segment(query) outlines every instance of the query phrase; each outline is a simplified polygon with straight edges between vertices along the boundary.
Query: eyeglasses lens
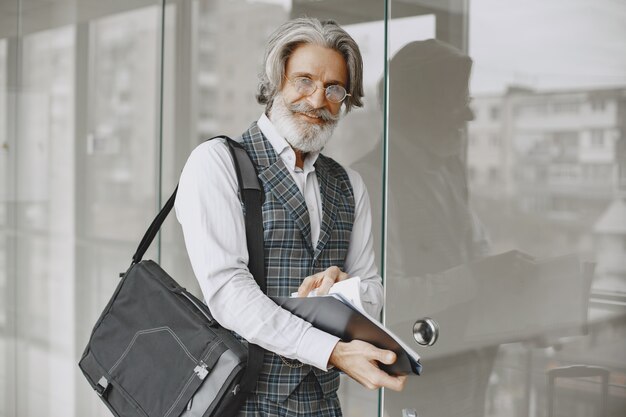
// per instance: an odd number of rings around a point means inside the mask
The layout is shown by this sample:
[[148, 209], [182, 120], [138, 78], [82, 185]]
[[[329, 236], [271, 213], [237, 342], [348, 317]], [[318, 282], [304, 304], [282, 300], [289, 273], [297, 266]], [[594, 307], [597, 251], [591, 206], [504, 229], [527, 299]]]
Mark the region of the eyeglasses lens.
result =
[[326, 88], [325, 93], [328, 100], [332, 102], [338, 103], [342, 101], [343, 101], [346, 96], [346, 90], [342, 86], [336, 85], [331, 85]]
[[[295, 78], [294, 83], [296, 90], [299, 93], [305, 96], [308, 96], [314, 93], [317, 88], [316, 84], [310, 79], [305, 77]], [[347, 95], [345, 88], [339, 85], [331, 85], [325, 88], [325, 95], [328, 100], [332, 102], [339, 103], [343, 101]]]

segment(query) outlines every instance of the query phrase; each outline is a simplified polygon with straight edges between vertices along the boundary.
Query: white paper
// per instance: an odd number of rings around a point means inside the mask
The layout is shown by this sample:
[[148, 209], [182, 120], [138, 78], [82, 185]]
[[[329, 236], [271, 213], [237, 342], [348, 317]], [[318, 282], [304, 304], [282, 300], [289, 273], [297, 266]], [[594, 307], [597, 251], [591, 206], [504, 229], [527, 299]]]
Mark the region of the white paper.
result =
[[[421, 357], [397, 336], [376, 319], [370, 316], [363, 307], [360, 296], [360, 277], [353, 277], [336, 283], [330, 288], [328, 295], [322, 295], [325, 296], [332, 296], [361, 313], [373, 323], [392, 337], [416, 362]], [[309, 293], [307, 297], [318, 297], [316, 290], [314, 290]], [[290, 295], [296, 298], [298, 293], [295, 292]]]

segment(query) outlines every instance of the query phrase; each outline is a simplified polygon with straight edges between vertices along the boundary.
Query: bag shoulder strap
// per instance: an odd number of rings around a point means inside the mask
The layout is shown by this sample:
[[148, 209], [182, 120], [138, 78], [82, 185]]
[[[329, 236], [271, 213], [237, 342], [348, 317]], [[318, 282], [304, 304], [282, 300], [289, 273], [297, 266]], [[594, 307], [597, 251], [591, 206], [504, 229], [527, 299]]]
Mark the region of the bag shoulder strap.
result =
[[245, 210], [244, 214], [247, 244], [249, 256], [248, 267], [255, 280], [263, 292], [266, 293], [266, 289], [264, 242], [262, 210], [262, 205], [264, 201], [264, 193], [258, 178], [258, 174], [255, 166], [247, 152], [241, 144], [229, 138], [226, 138], [234, 163], [238, 181], [241, 196]]
[[[235, 166], [241, 196], [245, 210], [245, 222], [247, 245], [249, 256], [248, 268], [262, 291], [266, 293], [265, 263], [262, 206], [264, 199], [263, 189], [259, 181], [256, 168], [247, 152], [241, 144], [229, 138], [226, 138]], [[257, 345], [248, 343], [248, 352], [247, 365], [241, 380], [240, 388], [244, 397], [251, 393], [255, 387], [263, 364], [265, 349]]]
[[[228, 146], [232, 156], [241, 196], [245, 210], [245, 222], [247, 245], [249, 253], [249, 269], [255, 280], [263, 292], [266, 293], [266, 282], [264, 268], [263, 224], [262, 217], [262, 206], [264, 197], [255, 166], [243, 146], [237, 142], [226, 136], [217, 136], [210, 139], [223, 138]], [[160, 211], [156, 216], [142, 238], [132, 259], [133, 264], [139, 263], [148, 249], [174, 205], [178, 187], [177, 185], [174, 191]]]

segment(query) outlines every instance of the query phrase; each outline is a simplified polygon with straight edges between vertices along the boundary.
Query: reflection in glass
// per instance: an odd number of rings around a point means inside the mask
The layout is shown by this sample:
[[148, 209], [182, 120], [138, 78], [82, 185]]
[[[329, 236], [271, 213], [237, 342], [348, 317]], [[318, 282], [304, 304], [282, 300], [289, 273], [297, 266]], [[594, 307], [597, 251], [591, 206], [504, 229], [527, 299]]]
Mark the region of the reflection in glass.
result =
[[[384, 38], [384, 23], [382, 19], [382, 10], [375, 10], [371, 15], [363, 17], [365, 22], [342, 26], [355, 39], [361, 51], [364, 65], [363, 72], [363, 81], [364, 95], [362, 108], [354, 109], [338, 124], [329, 143], [324, 149], [324, 153], [332, 157], [341, 163], [354, 168], [354, 162], [370, 151], [382, 158], [382, 148], [379, 142], [383, 128], [383, 116], [377, 92], [377, 81], [383, 74]], [[365, 389], [359, 384], [345, 375], [342, 375], [339, 390], [339, 395], [344, 416], [349, 417], [374, 417], [378, 415], [378, 409], [379, 397], [378, 392]], [[373, 233], [380, 235], [381, 224], [375, 216], [372, 225]], [[382, 189], [378, 183], [378, 188], [368, 187], [369, 194], [381, 195]], [[380, 249], [380, 240], [375, 239], [375, 249]], [[367, 178], [363, 177], [363, 172], [357, 168], [367, 185]], [[377, 262], [380, 262], [380, 251], [377, 251]], [[330, 18], [334, 17], [333, 13], [329, 13], [325, 18]], [[372, 204], [380, 203], [379, 199], [372, 202]], [[380, 170], [377, 175], [381, 175]]]
[[158, 111], [158, 60], [159, 56], [158, 33], [158, 7], [152, 6], [110, 16], [93, 22], [91, 28], [93, 39], [93, 62], [89, 87], [91, 91], [88, 113], [89, 126], [83, 146], [86, 164], [84, 198], [86, 227], [88, 236], [115, 240], [122, 239], [133, 242], [141, 235], [149, 221], [147, 214], [154, 210], [157, 152], [156, 134]]
[[[457, 56], [468, 56], [459, 49], [467, 44], [474, 60], [471, 80], [468, 68], [428, 48], [414, 46], [412, 58], [398, 52], [389, 63], [389, 128], [386, 268], [387, 324], [410, 343], [412, 323], [425, 316], [433, 317], [441, 325], [441, 340], [430, 348], [415, 348], [423, 355], [424, 375], [411, 379], [404, 393], [385, 392], [384, 413], [400, 416], [403, 409], [415, 409], [420, 416], [441, 415], [545, 415], [553, 408], [556, 415], [588, 416], [606, 410], [608, 415], [622, 415], [625, 405], [622, 365], [626, 361], [624, 340], [625, 248], [622, 244], [626, 216], [622, 176], [624, 127], [624, 42], [624, 30], [613, 15], [623, 16], [623, 7], [602, 1], [602, 12], [591, 15], [567, 9], [564, 1], [550, 10], [531, 0], [519, 6], [535, 24], [532, 36], [520, 35], [521, 26], [529, 22], [495, 2], [479, 2], [467, 11], [455, 7], [437, 12], [437, 39], [430, 44], [454, 43]], [[555, 23], [542, 14], [568, 16], [561, 25], [603, 23], [591, 43], [576, 32], [577, 54], [569, 53], [563, 40], [553, 36]], [[473, 24], [460, 42], [447, 27], [446, 13], [468, 13]], [[602, 75], [582, 58], [581, 48], [604, 63]], [[603, 380], [585, 372], [596, 369], [607, 371], [610, 389], [605, 397]], [[562, 375], [548, 391], [548, 375]], [[406, 38], [404, 31], [390, 31], [391, 37]], [[557, 79], [553, 74], [556, 68], [564, 74]]]
[[408, 43], [395, 54], [389, 64], [389, 137], [388, 170], [387, 294], [394, 294], [394, 303], [387, 305], [387, 324], [405, 340], [411, 341], [414, 321], [430, 315], [441, 327], [441, 339], [430, 350], [424, 350], [423, 357], [427, 377], [411, 378], [405, 392], [400, 394], [386, 393], [385, 408], [389, 415], [399, 415], [404, 408], [416, 408], [420, 415], [482, 415], [481, 404], [475, 398], [484, 398], [496, 351], [494, 347], [477, 347], [468, 350], [465, 334], [474, 291], [471, 278], [466, 268], [452, 269], [487, 255], [489, 246], [485, 230], [468, 203], [468, 193], [463, 160], [465, 123], [474, 117], [469, 105], [468, 83], [472, 60], [459, 50], [441, 41], [431, 39]]
[[9, 102], [8, 91], [8, 39], [0, 39], [0, 229], [8, 224], [7, 216], [8, 216], [6, 204], [9, 196], [9, 157], [8, 153], [9, 145], [8, 141], [9, 131], [9, 126], [7, 122], [8, 116], [8, 106]]
[[[22, 40], [21, 69], [22, 90], [19, 97], [18, 138], [13, 155], [16, 159], [16, 244], [15, 271], [19, 278], [15, 283], [16, 356], [15, 360], [16, 372], [20, 377], [17, 389], [16, 408], [22, 416], [33, 416], [57, 412], [61, 406], [53, 400], [61, 394], [59, 386], [72, 384], [74, 321], [73, 298], [73, 274], [64, 272], [73, 270], [73, 239], [67, 234], [74, 222], [73, 200], [74, 191], [71, 185], [74, 177], [73, 155], [75, 30], [71, 25], [26, 35]], [[35, 391], [31, 389], [53, 379], [59, 385]], [[28, 372], [37, 368], [38, 373]], [[74, 398], [70, 392], [69, 401]]]

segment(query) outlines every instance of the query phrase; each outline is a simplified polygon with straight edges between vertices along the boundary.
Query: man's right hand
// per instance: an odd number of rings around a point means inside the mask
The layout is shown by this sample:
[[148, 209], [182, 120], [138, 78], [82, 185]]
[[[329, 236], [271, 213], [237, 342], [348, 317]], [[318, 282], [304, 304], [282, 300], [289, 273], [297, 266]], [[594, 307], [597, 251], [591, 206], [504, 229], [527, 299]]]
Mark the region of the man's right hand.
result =
[[378, 366], [377, 361], [389, 365], [395, 362], [396, 356], [393, 351], [379, 349], [372, 345], [366, 342], [358, 340], [354, 340], [347, 343], [339, 341], [330, 355], [329, 364], [336, 367], [367, 388], [372, 389], [377, 389], [383, 387], [391, 389], [395, 391], [402, 391], [406, 382], [408, 376], [392, 376], [381, 370]]

